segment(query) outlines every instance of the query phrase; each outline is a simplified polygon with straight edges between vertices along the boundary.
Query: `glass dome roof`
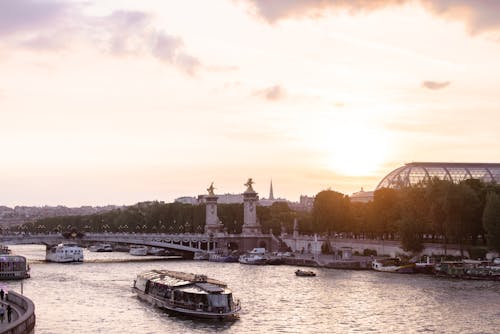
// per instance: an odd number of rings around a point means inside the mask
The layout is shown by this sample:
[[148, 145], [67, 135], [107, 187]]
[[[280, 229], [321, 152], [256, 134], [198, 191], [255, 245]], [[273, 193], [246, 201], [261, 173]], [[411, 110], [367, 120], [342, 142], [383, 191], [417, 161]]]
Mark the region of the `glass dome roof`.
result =
[[491, 182], [500, 183], [500, 163], [448, 163], [426, 162], [412, 162], [398, 168], [391, 172], [381, 180], [376, 189], [387, 188], [399, 188], [414, 185], [420, 182], [437, 177], [443, 180], [448, 180], [456, 183], [468, 179], [479, 179], [485, 182]]

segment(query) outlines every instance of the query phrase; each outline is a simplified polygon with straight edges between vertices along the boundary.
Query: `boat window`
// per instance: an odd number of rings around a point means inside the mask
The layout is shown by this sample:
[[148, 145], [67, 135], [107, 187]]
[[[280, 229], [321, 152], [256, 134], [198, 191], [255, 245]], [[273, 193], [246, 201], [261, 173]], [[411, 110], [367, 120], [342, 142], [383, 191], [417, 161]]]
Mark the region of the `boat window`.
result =
[[209, 304], [213, 307], [227, 307], [228, 303], [227, 302], [227, 295], [215, 294], [213, 295], [208, 295]]

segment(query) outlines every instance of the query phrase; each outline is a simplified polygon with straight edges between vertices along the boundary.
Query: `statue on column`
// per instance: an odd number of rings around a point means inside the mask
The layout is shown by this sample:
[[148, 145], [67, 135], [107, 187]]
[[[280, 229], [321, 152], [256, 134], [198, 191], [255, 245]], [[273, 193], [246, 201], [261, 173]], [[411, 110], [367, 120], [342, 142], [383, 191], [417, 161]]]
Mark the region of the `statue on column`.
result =
[[208, 189], [207, 187], [208, 195], [211, 196], [215, 196], [214, 191], [217, 188], [214, 188], [213, 183], [213, 181]]
[[255, 192], [252, 186], [255, 182], [251, 179], [253, 178], [249, 178], [247, 182], [247, 183], [243, 184], [248, 187], [247, 188], [246, 192]]

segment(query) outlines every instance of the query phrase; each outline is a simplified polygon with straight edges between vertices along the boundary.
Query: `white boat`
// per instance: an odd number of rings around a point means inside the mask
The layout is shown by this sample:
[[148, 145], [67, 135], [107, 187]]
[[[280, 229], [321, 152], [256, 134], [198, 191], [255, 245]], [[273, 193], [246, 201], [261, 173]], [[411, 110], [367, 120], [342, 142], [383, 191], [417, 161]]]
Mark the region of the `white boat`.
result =
[[165, 270], [151, 270], [138, 275], [131, 290], [136, 293], [138, 298], [167, 311], [194, 317], [201, 318], [221, 320], [235, 320], [241, 308], [239, 302], [233, 300], [232, 293], [225, 283], [212, 279], [206, 277], [208, 276]]
[[238, 261], [243, 264], [259, 265], [263, 265], [268, 263], [268, 259], [265, 253], [267, 253], [266, 252], [265, 248], [254, 248], [253, 250], [248, 253], [244, 254], [240, 256]]
[[144, 246], [136, 245], [132, 245], [130, 248], [129, 253], [130, 255], [139, 256], [146, 256], [148, 252], [148, 247]]
[[111, 245], [109, 244], [98, 244], [88, 247], [89, 252], [90, 251], [95, 252], [112, 252], [113, 250]]
[[415, 273], [415, 263], [403, 264], [399, 258], [386, 258], [388, 259], [374, 260], [372, 262], [372, 269], [377, 271], [395, 273]]
[[29, 271], [30, 269], [26, 259], [24, 256], [12, 255], [2, 255], [0, 258], [0, 280], [14, 280], [28, 278], [30, 277]]
[[49, 247], [46, 251], [46, 261], [55, 262], [83, 262], [84, 257], [83, 256], [83, 249], [76, 244], [71, 243], [67, 244], [60, 244], [56, 246]]

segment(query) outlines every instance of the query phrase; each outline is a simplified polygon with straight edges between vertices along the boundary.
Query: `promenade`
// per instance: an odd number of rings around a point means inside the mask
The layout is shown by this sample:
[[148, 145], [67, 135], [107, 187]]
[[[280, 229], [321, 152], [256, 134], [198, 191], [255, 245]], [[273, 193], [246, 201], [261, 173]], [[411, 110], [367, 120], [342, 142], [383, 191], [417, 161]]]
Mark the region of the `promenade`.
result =
[[[0, 300], [0, 305], [2, 305], [4, 309], [5, 313], [4, 314], [4, 318], [3, 322], [0, 322], [0, 333], [2, 333], [19, 319], [19, 315], [23, 313], [21, 309], [16, 305], [12, 303], [5, 300], [1, 301]], [[8, 321], [7, 314], [7, 305], [10, 305], [12, 309], [12, 315], [10, 324]]]

